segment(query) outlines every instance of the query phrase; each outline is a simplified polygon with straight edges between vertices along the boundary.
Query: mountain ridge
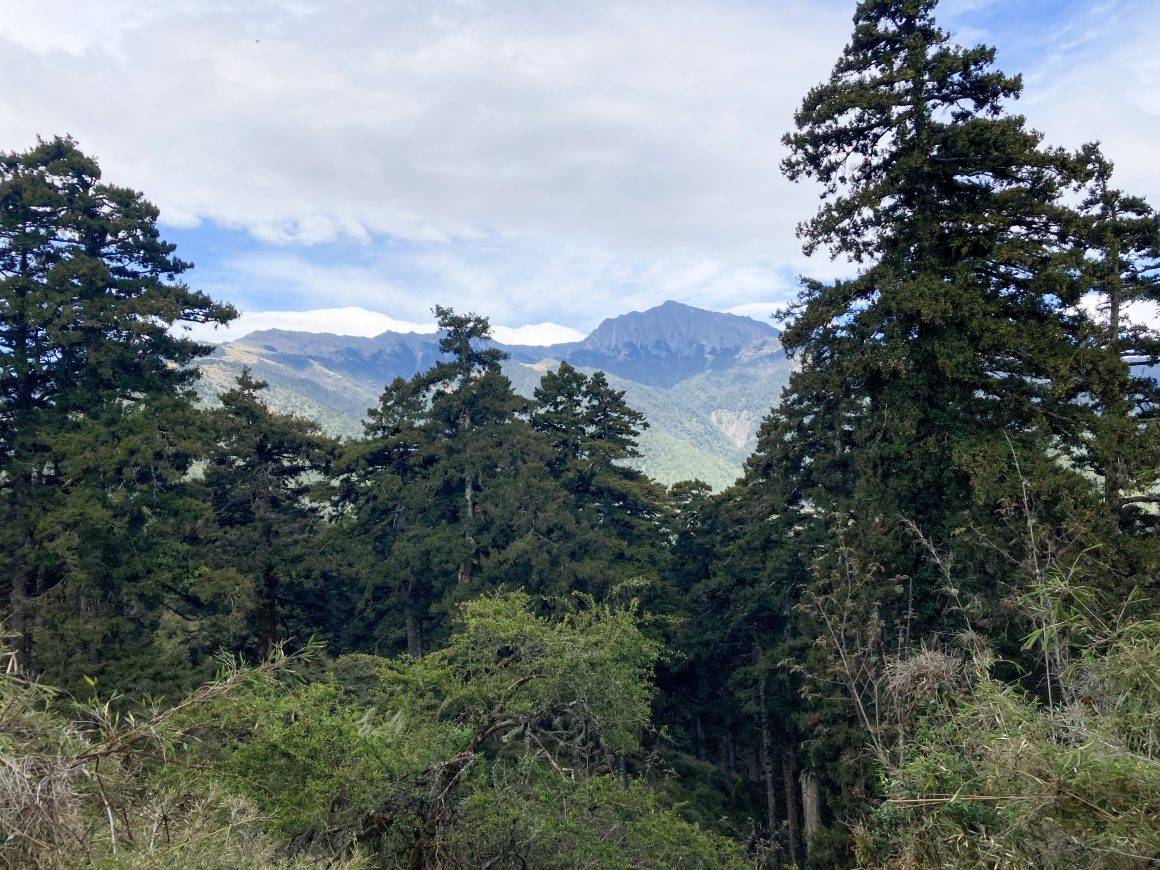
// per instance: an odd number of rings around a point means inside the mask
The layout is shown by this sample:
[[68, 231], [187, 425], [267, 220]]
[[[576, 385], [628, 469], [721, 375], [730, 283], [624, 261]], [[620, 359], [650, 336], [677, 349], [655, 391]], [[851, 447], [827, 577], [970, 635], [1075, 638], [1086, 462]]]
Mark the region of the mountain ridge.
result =
[[[510, 355], [503, 367], [517, 391], [529, 398], [544, 371], [566, 361], [585, 372], [604, 371], [615, 389], [625, 391], [627, 401], [645, 415], [651, 426], [640, 437], [643, 457], [635, 464], [665, 484], [697, 476], [720, 490], [740, 474], [742, 462], [752, 449], [757, 426], [778, 397], [791, 369], [774, 327], [751, 318], [706, 310], [671, 301], [655, 307], [604, 319], [583, 341], [539, 346], [489, 343]], [[372, 338], [265, 328], [221, 345], [201, 365], [201, 394], [210, 403], [245, 366], [271, 385], [266, 397], [273, 408], [315, 419], [333, 434], [357, 438], [361, 433], [361, 421], [391, 379], [425, 370], [439, 359], [439, 333], [385, 332]]]

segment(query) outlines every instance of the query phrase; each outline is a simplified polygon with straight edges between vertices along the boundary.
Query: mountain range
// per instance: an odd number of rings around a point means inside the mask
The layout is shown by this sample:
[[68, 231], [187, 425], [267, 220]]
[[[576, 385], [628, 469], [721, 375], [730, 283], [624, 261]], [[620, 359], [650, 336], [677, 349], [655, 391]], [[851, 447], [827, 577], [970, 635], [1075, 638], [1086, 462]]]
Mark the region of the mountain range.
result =
[[[582, 341], [542, 346], [495, 344], [510, 355], [503, 368], [518, 393], [530, 397], [543, 373], [565, 361], [585, 372], [605, 371], [613, 388], [625, 391], [627, 402], [645, 415], [650, 425], [639, 440], [643, 455], [635, 464], [664, 484], [698, 477], [720, 490], [739, 476], [744, 459], [753, 450], [758, 423], [777, 402], [792, 368], [774, 327], [750, 318], [705, 310], [670, 301], [654, 308], [606, 319]], [[200, 364], [202, 397], [211, 402], [247, 366], [270, 386], [266, 397], [271, 407], [315, 419], [331, 434], [349, 437], [362, 435], [361, 422], [368, 408], [377, 405], [384, 385], [398, 376], [408, 377], [431, 366], [439, 357], [438, 334], [388, 332], [369, 338], [270, 329], [255, 332], [221, 345]]]

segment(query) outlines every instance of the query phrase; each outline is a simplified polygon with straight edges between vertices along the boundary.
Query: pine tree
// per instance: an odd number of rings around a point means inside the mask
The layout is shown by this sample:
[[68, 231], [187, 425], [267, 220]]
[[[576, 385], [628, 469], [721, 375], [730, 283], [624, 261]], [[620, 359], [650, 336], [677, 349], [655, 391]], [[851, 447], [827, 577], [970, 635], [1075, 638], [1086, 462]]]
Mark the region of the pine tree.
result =
[[1079, 458], [1103, 479], [1105, 504], [1123, 529], [1150, 534], [1155, 532], [1155, 517], [1147, 508], [1160, 501], [1160, 496], [1150, 491], [1160, 478], [1160, 429], [1157, 410], [1160, 406], [1160, 386], [1155, 377], [1133, 373], [1160, 362], [1160, 332], [1140, 322], [1132, 323], [1129, 314], [1133, 305], [1160, 303], [1160, 217], [1143, 198], [1130, 196], [1111, 186], [1112, 165], [1095, 146], [1087, 147], [1084, 157], [1091, 170], [1088, 194], [1082, 206], [1082, 244], [1090, 290], [1094, 292], [1101, 319], [1092, 332], [1092, 345], [1102, 351], [1101, 366], [1088, 372], [1081, 384], [1091, 397], [1098, 414]]
[[106, 636], [111, 659], [115, 636], [139, 647], [157, 617], [157, 599], [165, 566], [154, 559], [162, 518], [184, 497], [185, 475], [198, 451], [190, 439], [197, 429], [187, 391], [195, 372], [186, 365], [211, 349], [172, 331], [179, 324], [229, 321], [235, 312], [177, 280], [190, 265], [174, 256], [174, 247], [159, 238], [156, 209], [135, 191], [101, 182], [99, 167], [69, 139], [56, 138], [24, 152], [0, 155], [0, 500], [4, 513], [0, 564], [5, 582], [1, 594], [8, 627], [19, 633], [22, 665], [37, 667], [33, 637], [39, 625], [62, 633], [50, 649], [66, 682], [80, 678], [68, 656], [91, 654], [84, 638]]
[[245, 614], [252, 633], [241, 645], [262, 656], [297, 629], [302, 640], [321, 628], [331, 628], [325, 618], [325, 590], [305, 588], [303, 568], [312, 561], [311, 551], [318, 538], [325, 499], [312, 496], [312, 489], [327, 478], [333, 445], [311, 421], [269, 411], [260, 394], [268, 386], [245, 368], [233, 388], [220, 395], [221, 407], [212, 412], [214, 440], [203, 481], [215, 522], [209, 545], [218, 568], [234, 572], [248, 581], [238, 592], [252, 603], [252, 611]]
[[497, 348], [481, 346], [490, 336], [490, 325], [486, 319], [472, 314], [458, 315], [451, 309], [435, 306], [435, 316], [444, 333], [439, 346], [445, 358], [424, 375], [423, 384], [430, 402], [430, 419], [438, 428], [449, 454], [444, 467], [461, 484], [463, 497], [460, 525], [463, 529], [465, 546], [457, 572], [457, 582], [462, 585], [469, 582], [479, 562], [477, 491], [487, 470], [490, 442], [495, 437], [497, 427], [509, 422], [520, 404], [499, 365], [508, 355]]
[[866, 265], [855, 278], [828, 283], [806, 281], [783, 340], [788, 349], [801, 355], [803, 366], [790, 388], [793, 395], [805, 397], [835, 390], [860, 401], [857, 417], [834, 428], [840, 437], [848, 426], [861, 503], [891, 518], [904, 513], [941, 534], [982, 487], [993, 486], [1005, 474], [1009, 438], [1021, 453], [1038, 454], [1057, 437], [1074, 437], [1091, 415], [1069, 392], [1085, 318], [1067, 316], [1083, 291], [1069, 237], [1075, 216], [1058, 197], [1082, 179], [1081, 163], [1063, 152], [1044, 150], [1021, 116], [1006, 114], [1005, 105], [1020, 94], [1021, 80], [992, 70], [993, 49], [956, 47], [933, 21], [934, 0], [867, 0], [857, 7], [854, 35], [828, 82], [811, 90], [796, 116], [797, 130], [784, 138], [791, 152], [782, 166], [789, 178], [821, 181], [825, 205], [798, 229], [808, 253], [823, 247]]

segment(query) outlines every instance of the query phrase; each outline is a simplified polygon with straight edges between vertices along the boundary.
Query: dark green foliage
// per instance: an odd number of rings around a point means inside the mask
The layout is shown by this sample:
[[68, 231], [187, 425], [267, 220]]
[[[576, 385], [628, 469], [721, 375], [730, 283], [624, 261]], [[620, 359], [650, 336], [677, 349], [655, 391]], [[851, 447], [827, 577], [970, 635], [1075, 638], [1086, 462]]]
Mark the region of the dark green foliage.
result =
[[[311, 493], [313, 488], [326, 481], [335, 444], [319, 434], [316, 423], [270, 412], [260, 397], [266, 385], [244, 370], [234, 389], [220, 395], [221, 407], [209, 412], [212, 444], [209, 448], [203, 480], [204, 492], [212, 509], [214, 525], [206, 542], [211, 594], [204, 599], [197, 588], [189, 590], [198, 607], [231, 606], [248, 624], [248, 636], [220, 640], [229, 648], [265, 653], [275, 642], [292, 636], [308, 637], [320, 629], [333, 629], [337, 620], [325, 605], [332, 590], [313, 588], [307, 582], [330, 492]], [[237, 577], [233, 600], [227, 606], [213, 580]]]
[[[854, 34], [828, 81], [810, 91], [796, 116], [783, 168], [789, 179], [821, 182], [824, 205], [798, 229], [808, 254], [822, 248], [861, 265], [856, 277], [828, 283], [805, 279], [782, 341], [801, 361], [778, 408], [766, 420], [740, 486], [723, 493], [710, 513], [713, 553], [683, 543], [678, 571], [700, 621], [679, 641], [690, 662], [671, 688], [691, 699], [670, 719], [688, 746], [702, 746], [707, 722], [713, 735], [746, 733], [768, 786], [765, 806], [752, 812], [773, 835], [779, 813], [794, 828], [792, 803], [775, 794], [769, 745], [784, 741], [820, 785], [822, 821], [856, 817], [874, 791], [878, 769], [896, 763], [890, 746], [904, 723], [872, 702], [890, 658], [961, 632], [991, 632], [1004, 654], [1020, 655], [1011, 612], [1000, 599], [1051, 560], [1075, 558], [1084, 546], [1101, 546], [1120, 586], [1155, 571], [1155, 553], [1113, 529], [1150, 528], [1154, 458], [1153, 381], [1129, 378], [1123, 356], [1151, 359], [1157, 350], [1148, 331], [1116, 326], [1113, 309], [1132, 294], [1154, 299], [1155, 220], [1145, 204], [1107, 190], [1107, 167], [1093, 148], [1078, 155], [1046, 148], [1009, 107], [1022, 83], [993, 69], [993, 49], [956, 47], [933, 20], [934, 0], [866, 0], [856, 7]], [[1105, 297], [1109, 323], [1102, 328], [1080, 303], [1093, 288]], [[1050, 694], [1051, 669], [1026, 660], [1028, 687]], [[1102, 498], [1084, 469], [1102, 475], [1115, 497]], [[1087, 184], [1091, 193], [1083, 214], [1068, 199]], [[728, 685], [733, 705], [721, 703], [713, 688]]]
[[53, 139], [23, 153], [0, 155], [0, 508], [3, 512], [0, 536], [0, 594], [8, 627], [20, 634], [18, 647], [23, 665], [45, 670], [69, 687], [78, 686], [82, 669], [100, 672], [113, 667], [118, 682], [139, 669], [141, 686], [168, 686], [154, 643], [164, 631], [161, 608], [172, 586], [184, 583], [182, 526], [199, 513], [185, 478], [197, 454], [198, 420], [185, 392], [195, 374], [185, 365], [210, 349], [170, 331], [183, 322], [227, 322], [235, 313], [176, 280], [188, 267], [157, 234], [157, 210], [134, 191], [102, 183], [98, 166], [67, 139]]
[[[555, 452], [550, 469], [569, 495], [578, 524], [577, 533], [585, 548], [572, 555], [572, 561], [621, 562], [620, 579], [646, 578], [655, 585], [663, 555], [660, 526], [665, 520], [663, 491], [648, 477], [626, 465], [624, 461], [639, 455], [636, 439], [647, 425], [643, 416], [625, 404], [623, 392], [613, 389], [601, 371], [588, 377], [563, 362], [557, 372], [546, 372], [536, 392], [530, 423], [533, 429], [547, 436]], [[608, 592], [618, 578], [608, 575], [603, 581], [581, 583], [581, 589]]]
[[174, 246], [161, 240], [156, 226], [158, 210], [135, 191], [102, 183], [98, 166], [68, 139], [56, 138], [23, 153], [0, 155], [0, 221], [0, 279], [3, 283], [0, 347], [3, 353], [0, 388], [3, 404], [0, 435], [7, 454], [31, 411], [98, 413], [108, 402], [172, 393], [192, 381], [196, 373], [183, 365], [211, 349], [170, 331], [175, 323], [226, 322], [234, 316], [234, 310], [190, 289], [176, 279], [191, 266], [174, 256]]
[[487, 319], [436, 309], [446, 333], [440, 344], [448, 358], [410, 380], [397, 379], [385, 389], [379, 408], [370, 410], [366, 440], [350, 445], [344, 458], [340, 500], [348, 517], [347, 535], [362, 549], [363, 598], [358, 645], [375, 649], [404, 649], [419, 657], [447, 631], [449, 612], [454, 602], [505, 583], [552, 596], [553, 606], [563, 606], [574, 592], [608, 593], [622, 581], [643, 577], [655, 587], [660, 583], [662, 490], [620, 462], [633, 455], [640, 418], [599, 373], [590, 379], [565, 364], [558, 373], [546, 373], [530, 417], [499, 368], [502, 352], [476, 347], [489, 333]]
[[1082, 208], [1082, 235], [1089, 290], [1094, 293], [1101, 318], [1088, 339], [1094, 348], [1103, 351], [1103, 366], [1092, 368], [1078, 386], [1099, 412], [1075, 457], [1103, 478], [1105, 501], [1118, 526], [1138, 540], [1156, 536], [1155, 487], [1160, 466], [1160, 436], [1157, 425], [1160, 386], [1155, 378], [1136, 373], [1160, 359], [1160, 332], [1129, 319], [1134, 305], [1160, 302], [1160, 216], [1143, 200], [1111, 187], [1112, 164], [1093, 146], [1084, 150], [1092, 176]]
[[[64, 139], [0, 159], [0, 607], [16, 646], [0, 690], [0, 861], [158, 866], [541, 867], [742, 866], [742, 847], [753, 866], [1140, 866], [1156, 860], [1156, 608], [1132, 589], [1156, 585], [1160, 386], [1140, 374], [1160, 357], [1157, 331], [1130, 322], [1133, 305], [1160, 300], [1160, 219], [1147, 203], [1112, 187], [1111, 165], [1094, 145], [1073, 153], [1049, 149], [1011, 108], [1023, 83], [994, 69], [992, 49], [957, 47], [933, 20], [934, 0], [862, 0], [851, 40], [827, 81], [807, 94], [787, 143], [786, 176], [823, 185], [821, 209], [798, 230], [808, 253], [823, 249], [858, 264], [853, 278], [803, 282], [783, 342], [801, 361], [780, 404], [765, 420], [741, 481], [720, 494], [698, 480], [664, 489], [634, 467], [646, 421], [608, 377], [562, 364], [516, 395], [485, 318], [436, 306], [440, 356], [428, 370], [387, 384], [360, 437], [338, 446], [306, 420], [270, 411], [262, 382], [246, 368], [211, 411], [190, 404], [191, 363], [207, 349], [171, 331], [183, 322], [224, 322], [234, 313], [177, 281], [187, 267], [156, 234], [156, 210], [133, 192], [102, 184], [95, 164]], [[167, 707], [115, 697], [70, 718], [65, 697], [37, 687], [35, 672], [80, 695], [133, 687], [179, 698]], [[321, 636], [334, 656], [290, 678], [280, 643]], [[268, 657], [256, 671], [238, 666], [237, 653]], [[219, 662], [223, 679], [188, 694]]]
[[497, 583], [487, 573], [503, 551], [534, 530], [540, 510], [550, 510], [555, 493], [544, 485], [549, 448], [515, 415], [522, 405], [499, 368], [502, 352], [477, 346], [490, 333], [486, 319], [439, 308], [435, 310], [446, 333], [439, 344], [447, 358], [408, 381], [397, 379], [384, 391], [379, 408], [370, 410], [366, 441], [351, 445], [344, 459], [340, 500], [349, 517], [349, 531], [364, 550], [363, 643], [378, 649], [404, 646], [415, 657], [423, 654], [433, 633], [437, 637], [446, 631], [449, 609], [454, 602]]
[[1020, 116], [1005, 114], [1005, 102], [1019, 94], [1021, 82], [992, 70], [993, 49], [955, 47], [932, 20], [933, 2], [875, 2], [859, 4], [853, 37], [828, 83], [811, 90], [796, 117], [798, 131], [785, 137], [791, 152], [783, 166], [790, 179], [811, 178], [823, 183], [827, 200], [816, 217], [799, 228], [808, 251], [823, 244], [835, 254], [874, 261], [855, 278], [828, 284], [806, 282], [783, 341], [800, 355], [804, 365], [791, 381], [790, 394], [803, 400], [827, 396], [849, 397], [845, 410], [790, 406], [787, 425], [809, 425], [820, 415], [837, 450], [849, 450], [854, 503], [892, 520], [899, 512], [943, 530], [995, 476], [988, 466], [1010, 455], [1009, 440], [1022, 452], [1036, 453], [1083, 427], [1091, 407], [1073, 401], [1069, 380], [1084, 353], [1085, 318], [1070, 312], [1084, 289], [1069, 236], [1074, 214], [1058, 200], [1062, 193], [1082, 180], [1082, 165], [1066, 153], [1045, 150]]

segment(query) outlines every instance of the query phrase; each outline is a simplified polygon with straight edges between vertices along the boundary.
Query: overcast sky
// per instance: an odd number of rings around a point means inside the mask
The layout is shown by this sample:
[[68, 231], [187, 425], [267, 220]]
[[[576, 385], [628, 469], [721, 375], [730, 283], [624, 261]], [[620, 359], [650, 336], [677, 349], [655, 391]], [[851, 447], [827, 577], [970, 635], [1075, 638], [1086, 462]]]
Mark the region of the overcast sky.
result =
[[[508, 339], [564, 338], [609, 316], [672, 300], [764, 317], [794, 292], [795, 275], [834, 273], [826, 258], [803, 259], [792, 229], [816, 207], [816, 191], [779, 177], [780, 141], [805, 90], [826, 77], [849, 35], [853, 0], [677, 0], [624, 2], [463, 0], [0, 0], [0, 150], [25, 150], [38, 136], [71, 133], [101, 164], [107, 179], [142, 190], [161, 207], [166, 236], [197, 266], [189, 282], [249, 312], [240, 331], [267, 323], [368, 335], [397, 324], [428, 324], [434, 302], [487, 314], [498, 325], [558, 324], [509, 334]], [[1072, 146], [1098, 138], [1117, 165], [1118, 185], [1160, 204], [1160, 53], [1160, 2], [1141, 0], [945, 0], [939, 20], [962, 41], [995, 44], [1002, 69], [1026, 74], [1021, 110], [1052, 144]]]

